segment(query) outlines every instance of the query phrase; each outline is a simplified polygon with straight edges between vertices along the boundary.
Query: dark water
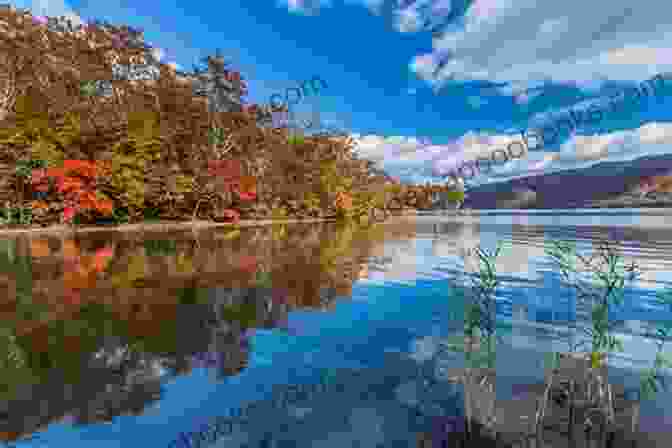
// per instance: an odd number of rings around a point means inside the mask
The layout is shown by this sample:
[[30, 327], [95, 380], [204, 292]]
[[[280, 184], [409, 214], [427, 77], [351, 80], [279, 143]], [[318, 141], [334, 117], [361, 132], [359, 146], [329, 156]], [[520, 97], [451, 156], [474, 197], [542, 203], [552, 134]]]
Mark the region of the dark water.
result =
[[[464, 366], [464, 355], [439, 351], [439, 344], [457, 334], [462, 326], [463, 302], [455, 289], [471, 266], [460, 257], [468, 248], [506, 243], [497, 265], [501, 285], [497, 295], [497, 316], [503, 343], [496, 348], [496, 406], [515, 400], [544, 378], [546, 353], [568, 350], [570, 326], [586, 319], [543, 251], [550, 239], [576, 241], [579, 252], [591, 250], [595, 242], [605, 238], [643, 269], [642, 279], [627, 286], [623, 306], [612, 311], [625, 350], [610, 360], [610, 379], [631, 391], [637, 389], [641, 372], [655, 359], [656, 346], [643, 335], [649, 327], [672, 317], [653, 303], [654, 293], [670, 283], [672, 232], [660, 226], [661, 216], [648, 223], [630, 217], [631, 225], [617, 217], [546, 217], [543, 223], [521, 222], [520, 216], [462, 219], [420, 216], [416, 221], [386, 224], [370, 230], [314, 224], [283, 227], [154, 235], [93, 234], [87, 237], [0, 240], [0, 364], [0, 433], [10, 446], [185, 447], [181, 433], [196, 447], [394, 447], [439, 446], [446, 426], [465, 414], [464, 389], [446, 380], [448, 368]], [[672, 394], [663, 392], [641, 404], [640, 428], [654, 444], [669, 434]]]

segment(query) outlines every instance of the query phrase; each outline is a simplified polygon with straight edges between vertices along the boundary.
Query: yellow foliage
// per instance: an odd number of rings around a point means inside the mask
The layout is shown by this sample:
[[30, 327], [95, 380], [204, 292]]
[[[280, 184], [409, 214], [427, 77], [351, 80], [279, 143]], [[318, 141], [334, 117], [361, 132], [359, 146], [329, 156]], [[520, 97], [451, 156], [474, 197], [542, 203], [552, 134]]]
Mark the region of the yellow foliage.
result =
[[305, 193], [302, 202], [305, 207], [310, 210], [319, 210], [321, 205], [319, 196], [313, 192]]
[[385, 202], [384, 194], [379, 192], [367, 191], [361, 191], [353, 193], [353, 209], [351, 215], [354, 217], [368, 216], [371, 210], [375, 208], [384, 208]]
[[351, 223], [347, 223], [339, 227], [334, 238], [325, 240], [324, 241], [320, 248], [320, 264], [324, 270], [328, 270], [334, 267], [337, 259], [342, 256], [348, 253], [351, 247], [355, 234], [354, 227]]
[[323, 161], [320, 165], [320, 184], [321, 188], [324, 193], [334, 193], [338, 192], [341, 185], [342, 178], [338, 174], [337, 166], [335, 161]]
[[399, 194], [403, 191], [403, 186], [398, 184], [392, 184], [390, 185], [385, 185], [385, 191], [389, 193], [395, 194]]
[[135, 281], [143, 279], [146, 275], [146, 257], [144, 253], [139, 254], [133, 255], [129, 261], [126, 271], [115, 274], [111, 279], [112, 284], [116, 287], [131, 287]]
[[37, 103], [39, 99], [28, 94], [24, 94], [17, 97], [15, 109], [15, 126], [6, 127], [0, 131], [0, 145], [6, 144], [12, 146], [29, 146], [33, 158], [47, 161], [48, 166], [60, 166], [65, 158], [65, 151], [80, 138], [81, 132], [80, 118], [77, 114], [69, 112], [65, 114], [63, 122], [57, 125], [50, 123], [48, 113], [44, 107], [40, 108]]
[[31, 154], [32, 158], [46, 161], [48, 166], [53, 167], [61, 167], [65, 159], [65, 154], [57, 149], [56, 145], [51, 142], [41, 139], [31, 145]]
[[193, 258], [184, 254], [185, 253], [179, 253], [176, 258], [176, 268], [177, 272], [184, 273], [192, 274], [194, 271], [193, 262]]
[[272, 209], [271, 214], [271, 218], [274, 219], [285, 219], [288, 215], [288, 211], [286, 207], [276, 207]]
[[131, 137], [142, 140], [151, 140], [158, 131], [158, 113], [154, 111], [138, 111], [130, 112], [128, 118], [128, 133]]
[[236, 229], [232, 231], [225, 234], [221, 239], [226, 240], [232, 240], [237, 238], [240, 237], [241, 233], [239, 229]]
[[[157, 113], [140, 111], [129, 114], [127, 137], [113, 146], [112, 166], [113, 170], [112, 181], [113, 186], [122, 192], [120, 199], [123, 205], [136, 212], [143, 209], [145, 204], [145, 190], [147, 170], [151, 163], [158, 161], [161, 157], [161, 143], [159, 135], [159, 118]], [[192, 188], [193, 180], [186, 177], [178, 180], [180, 188]]]
[[176, 178], [176, 187], [177, 193], [187, 193], [193, 191], [194, 185], [195, 180], [193, 176], [182, 175], [178, 175]]
[[280, 241], [287, 237], [288, 235], [287, 227], [286, 223], [281, 225], [276, 225], [272, 226], [272, 239], [275, 241]]

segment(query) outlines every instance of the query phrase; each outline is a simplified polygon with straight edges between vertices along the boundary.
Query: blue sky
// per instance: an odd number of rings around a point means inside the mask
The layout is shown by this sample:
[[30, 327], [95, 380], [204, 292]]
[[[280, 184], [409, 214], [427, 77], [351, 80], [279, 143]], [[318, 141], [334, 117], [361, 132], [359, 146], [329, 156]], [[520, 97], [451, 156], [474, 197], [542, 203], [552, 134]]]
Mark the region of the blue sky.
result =
[[[322, 122], [349, 130], [357, 140], [360, 155], [379, 161], [381, 167], [406, 182], [438, 181], [445, 166], [487, 155], [521, 137], [518, 133], [552, 114], [580, 108], [663, 73], [672, 72], [672, 3], [656, 0], [625, 1], [481, 0], [249, 0], [245, 1], [107, 0], [12, 0], [12, 5], [50, 16], [73, 13], [85, 20], [99, 19], [144, 28], [146, 41], [163, 51], [163, 60], [188, 68], [201, 57], [219, 48], [249, 82], [249, 102], [268, 103], [271, 93], [284, 94], [285, 90], [317, 75], [326, 81], [328, 89], [297, 107], [299, 116], [319, 112]], [[620, 160], [665, 152], [672, 133], [670, 123], [671, 87], [662, 96], [627, 105], [606, 114], [597, 126], [581, 126], [575, 134], [495, 168], [491, 174], [471, 177], [472, 184], [500, 181], [514, 177], [586, 166], [605, 160]]]

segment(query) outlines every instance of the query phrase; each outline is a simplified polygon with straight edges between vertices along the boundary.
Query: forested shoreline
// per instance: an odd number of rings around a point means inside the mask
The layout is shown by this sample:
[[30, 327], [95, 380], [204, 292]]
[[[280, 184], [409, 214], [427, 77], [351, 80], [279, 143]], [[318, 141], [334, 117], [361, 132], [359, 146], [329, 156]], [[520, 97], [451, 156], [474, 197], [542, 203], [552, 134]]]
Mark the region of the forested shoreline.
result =
[[262, 126], [264, 105], [246, 104], [247, 83], [219, 54], [205, 58], [205, 65], [182, 73], [156, 59], [153, 48], [143, 41], [142, 31], [98, 21], [75, 26], [64, 18], [41, 17], [6, 6], [0, 9], [0, 170], [0, 227], [48, 227], [58, 225], [114, 225], [152, 221], [194, 221], [237, 222], [242, 219], [362, 219], [372, 221], [384, 220], [392, 211], [431, 207], [431, 194], [444, 188], [399, 184], [353, 153], [354, 141], [350, 136], [324, 133], [296, 138], [285, 129]]

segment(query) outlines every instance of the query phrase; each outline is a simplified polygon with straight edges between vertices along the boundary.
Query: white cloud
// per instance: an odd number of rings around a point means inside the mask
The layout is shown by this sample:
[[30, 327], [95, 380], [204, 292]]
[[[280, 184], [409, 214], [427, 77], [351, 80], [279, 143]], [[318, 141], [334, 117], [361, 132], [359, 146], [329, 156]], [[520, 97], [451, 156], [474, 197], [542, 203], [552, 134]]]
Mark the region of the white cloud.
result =
[[438, 15], [447, 15], [451, 12], [452, 8], [452, 0], [435, 0], [432, 5], [431, 12]]
[[[445, 17], [452, 11], [452, 0], [399, 0], [392, 11], [393, 25], [398, 32], [415, 32], [425, 29], [438, 19]], [[333, 2], [329, 0], [278, 0], [279, 5], [287, 8], [291, 13], [310, 15], [319, 13], [320, 9], [333, 6]], [[386, 0], [344, 0], [344, 3], [358, 5], [365, 7], [374, 15], [379, 16], [383, 13], [383, 8]]]
[[452, 9], [452, 2], [449, 0], [418, 0], [412, 1], [399, 0], [397, 3], [398, 8], [393, 11], [394, 22], [394, 26], [397, 31], [404, 33], [416, 32], [427, 29], [435, 25], [440, 25], [443, 18], [449, 15]]
[[[495, 155], [498, 162], [489, 169], [486, 163], [481, 164], [485, 172], [469, 178], [468, 182], [474, 185], [551, 172], [588, 167], [599, 162], [633, 160], [644, 156], [669, 154], [672, 146], [672, 123], [658, 123], [652, 122], [635, 129], [618, 131], [596, 135], [574, 135], [562, 144], [559, 151], [539, 150], [524, 153], [522, 157], [505, 162], [501, 153]], [[457, 168], [467, 161], [474, 161], [479, 157], [490, 158], [495, 150], [505, 150], [510, 143], [521, 141], [520, 134], [498, 134], [469, 132], [456, 140], [446, 145], [435, 145], [410, 137], [356, 136], [356, 151], [361, 157], [374, 161], [391, 175], [398, 177], [403, 182], [440, 182], [448, 172]], [[519, 154], [522, 147], [517, 145], [510, 148]], [[534, 138], [530, 138], [530, 144], [536, 146]], [[469, 169], [465, 169], [466, 175], [470, 175]]]
[[434, 41], [433, 51], [414, 60], [411, 67], [423, 78], [435, 68], [436, 55], [449, 50], [453, 56], [429, 83], [433, 85], [449, 78], [460, 80], [486, 80], [496, 82], [532, 83], [546, 80], [590, 85], [605, 80], [642, 80], [672, 68], [671, 48], [672, 38], [672, 4], [662, 3], [658, 0], [643, 0], [627, 14], [623, 13], [632, 2], [628, 0], [615, 0], [609, 3], [572, 0], [558, 3], [552, 0], [476, 0], [464, 16], [464, 27], [450, 31]]
[[153, 48], [152, 51], [153, 56], [159, 61], [162, 61], [165, 56], [165, 52], [163, 49], [159, 48]]
[[80, 17], [69, 4], [62, 0], [13, 0], [9, 3], [17, 9], [27, 9], [35, 16], [42, 16], [55, 17], [64, 16], [72, 21], [74, 25], [84, 24]]
[[420, 30], [424, 24], [425, 21], [420, 12], [412, 6], [398, 10], [394, 12], [394, 26], [398, 31], [403, 33], [412, 32], [416, 32]]
[[[438, 37], [434, 37], [432, 52], [414, 57], [409, 68], [436, 89], [450, 81], [488, 81], [500, 83], [514, 83], [525, 88], [512, 95], [518, 104], [525, 104], [538, 95], [526, 91], [540, 81], [574, 85], [590, 90], [598, 88], [606, 81], [640, 81], [672, 69], [672, 3], [655, 0], [643, 0], [631, 9], [631, 0], [615, 0], [611, 2], [587, 2], [583, 0], [568, 0], [561, 2], [550, 0], [475, 0], [459, 21], [451, 21]], [[438, 25], [452, 12], [452, 2], [448, 0], [399, 0], [393, 7], [392, 15], [395, 29], [404, 33], [422, 31]], [[310, 12], [333, 4], [326, 0], [280, 0], [291, 12]], [[347, 0], [347, 3], [365, 6], [373, 13], [381, 14], [384, 0]]]
[[293, 13], [310, 15], [319, 12], [320, 9], [324, 7], [331, 7], [332, 3], [331, 0], [278, 0], [278, 4], [283, 7], [286, 7], [289, 11]]

